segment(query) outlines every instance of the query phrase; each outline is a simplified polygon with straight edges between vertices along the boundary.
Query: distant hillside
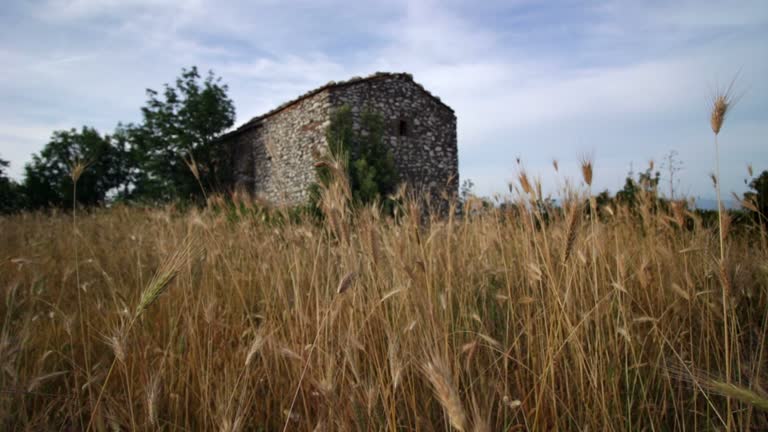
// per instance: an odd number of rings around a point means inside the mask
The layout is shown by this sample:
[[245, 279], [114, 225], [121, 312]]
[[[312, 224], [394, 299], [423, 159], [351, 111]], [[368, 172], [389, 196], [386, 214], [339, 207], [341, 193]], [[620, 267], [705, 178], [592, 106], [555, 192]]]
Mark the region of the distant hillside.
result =
[[[695, 207], [699, 209], [706, 210], [717, 210], [717, 200], [710, 198], [695, 198]], [[731, 209], [736, 210], [741, 208], [739, 203], [732, 199], [727, 199], [722, 201], [726, 209]]]

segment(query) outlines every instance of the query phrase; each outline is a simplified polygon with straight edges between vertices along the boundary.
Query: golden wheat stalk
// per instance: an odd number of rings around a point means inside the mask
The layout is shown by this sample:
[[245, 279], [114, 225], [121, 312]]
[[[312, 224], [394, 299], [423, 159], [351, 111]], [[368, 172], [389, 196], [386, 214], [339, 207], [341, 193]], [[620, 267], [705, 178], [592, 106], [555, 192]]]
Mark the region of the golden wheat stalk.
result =
[[[735, 103], [732, 92], [738, 73], [726, 89], [717, 89], [712, 99], [710, 118], [710, 125], [714, 135], [716, 172], [715, 172], [718, 209], [718, 220], [720, 255], [720, 265], [722, 266], [725, 260], [725, 241], [721, 192], [721, 186], [718, 137], [728, 113]], [[730, 285], [724, 284], [722, 291], [723, 330], [725, 349], [725, 364], [726, 384], [731, 385], [731, 359], [728, 305], [730, 294]], [[727, 398], [727, 419], [726, 430], [731, 430], [732, 419], [731, 400]]]
[[138, 304], [135, 310], [134, 317], [138, 317], [166, 291], [181, 269], [192, 260], [200, 256], [203, 250], [201, 246], [196, 240], [191, 237], [187, 237], [184, 242], [181, 248], [179, 249], [161, 265], [143, 291]]
[[351, 271], [344, 276], [341, 280], [336, 290], [337, 294], [342, 294], [348, 290], [352, 285], [356, 277], [357, 273], [356, 271]]
[[708, 372], [687, 367], [673, 366], [668, 369], [670, 376], [684, 382], [695, 386], [701, 390], [713, 394], [735, 399], [744, 403], [749, 404], [761, 410], [768, 411], [768, 394], [758, 386], [756, 390], [751, 389], [741, 384], [729, 383], [713, 376]]
[[533, 187], [532, 187], [528, 176], [525, 170], [521, 170], [518, 175], [519, 180], [521, 187], [525, 193], [529, 195], [533, 195], [534, 191]]
[[584, 181], [587, 185], [591, 187], [593, 179], [593, 160], [592, 156], [588, 155], [582, 155], [579, 160], [582, 177]]
[[[182, 268], [194, 258], [198, 257], [202, 252], [204, 248], [191, 237], [187, 237], [184, 242], [182, 247], [178, 250], [162, 264], [142, 293], [138, 304], [136, 308], [131, 321], [124, 332], [126, 337], [133, 325], [140, 316], [162, 293], [166, 291], [171, 282]], [[91, 417], [85, 431], [90, 431], [105, 390], [118, 359], [117, 355], [113, 360], [104, 381], [91, 413]]]
[[257, 334], [251, 344], [247, 353], [245, 361], [245, 367], [248, 367], [252, 362], [256, 355], [260, 350], [263, 345], [264, 345], [265, 339], [261, 334]]
[[570, 212], [567, 216], [567, 221], [564, 252], [562, 260], [564, 264], [568, 259], [571, 253], [575, 242], [578, 226], [580, 207], [578, 204], [572, 204]]
[[424, 366], [424, 373], [432, 385], [434, 392], [447, 415], [451, 425], [456, 429], [460, 431], [465, 431], [467, 424], [467, 416], [457, 390], [454, 386], [448, 370], [444, 363], [438, 357], [433, 356], [432, 360]]
[[768, 411], [768, 395], [760, 394], [745, 387], [734, 384], [729, 384], [721, 381], [714, 380], [707, 382], [707, 386], [715, 393], [725, 396], [730, 397], [753, 406], [764, 411]]

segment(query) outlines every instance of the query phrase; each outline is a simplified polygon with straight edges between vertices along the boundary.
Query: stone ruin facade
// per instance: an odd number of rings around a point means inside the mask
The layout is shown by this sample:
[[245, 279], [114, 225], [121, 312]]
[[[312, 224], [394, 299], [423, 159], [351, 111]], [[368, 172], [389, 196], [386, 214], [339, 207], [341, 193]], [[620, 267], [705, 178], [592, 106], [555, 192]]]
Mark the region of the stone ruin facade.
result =
[[459, 185], [456, 118], [452, 109], [413, 80], [409, 73], [378, 73], [368, 77], [328, 83], [249, 121], [221, 138], [230, 153], [236, 188], [245, 190], [256, 196], [277, 204], [300, 204], [308, 201], [310, 185], [315, 181], [315, 155], [327, 151], [326, 132], [332, 111], [346, 105], [351, 109], [355, 128], [359, 127], [361, 114], [366, 108], [381, 115], [386, 124], [383, 141], [392, 153], [400, 181], [408, 183], [408, 190], [422, 197], [428, 196], [433, 204], [456, 196]]

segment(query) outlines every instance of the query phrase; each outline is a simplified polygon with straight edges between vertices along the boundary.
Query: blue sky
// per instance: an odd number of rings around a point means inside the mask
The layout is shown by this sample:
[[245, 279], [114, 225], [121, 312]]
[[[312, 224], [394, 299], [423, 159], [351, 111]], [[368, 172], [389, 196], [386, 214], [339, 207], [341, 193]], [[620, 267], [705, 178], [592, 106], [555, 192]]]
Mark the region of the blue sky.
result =
[[[0, 11], [0, 157], [12, 161], [11, 173], [18, 178], [31, 154], [43, 148], [53, 130], [89, 125], [110, 133], [118, 122], [139, 121], [147, 87], [157, 89], [176, 78], [182, 68], [194, 65], [222, 76], [236, 105], [238, 124], [321, 84], [380, 71], [406, 72], [455, 109], [458, 119], [460, 176], [473, 179], [480, 194], [504, 193], [517, 170], [515, 159], [521, 158], [529, 175], [539, 176], [550, 191], [566, 176], [577, 178], [578, 156], [591, 153], [595, 161], [595, 189], [618, 189], [631, 166], [637, 171], [675, 149], [684, 165], [676, 188], [679, 193], [707, 197], [714, 196], [709, 175], [714, 166], [714, 150], [708, 122], [708, 100], [717, 84], [727, 83], [740, 71], [736, 89], [742, 95], [721, 132], [723, 190], [743, 193], [748, 162], [759, 172], [768, 166], [768, 2], [763, 0], [732, 1], [557, 1], [311, 0], [193, 1], [172, 0], [5, 0]], [[558, 159], [561, 173], [555, 175], [551, 159]]]

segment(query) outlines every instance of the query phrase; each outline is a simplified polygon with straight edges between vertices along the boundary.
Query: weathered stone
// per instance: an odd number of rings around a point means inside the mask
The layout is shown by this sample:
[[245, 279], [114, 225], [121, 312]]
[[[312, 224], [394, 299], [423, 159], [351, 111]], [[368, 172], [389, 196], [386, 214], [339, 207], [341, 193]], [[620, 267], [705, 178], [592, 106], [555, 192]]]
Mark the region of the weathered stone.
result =
[[453, 110], [414, 81], [411, 74], [378, 73], [365, 78], [354, 78], [345, 82], [331, 82], [246, 123], [236, 130], [224, 136], [221, 140], [230, 152], [236, 187], [243, 188], [255, 195], [280, 204], [298, 204], [307, 200], [309, 187], [315, 180], [315, 153], [327, 148], [325, 133], [332, 111], [346, 105], [351, 108], [355, 127], [359, 128], [361, 114], [366, 108], [381, 115], [386, 126], [383, 142], [391, 151], [401, 180], [408, 183], [410, 190], [431, 196], [432, 203], [457, 194], [459, 184], [457, 147], [456, 118]]

